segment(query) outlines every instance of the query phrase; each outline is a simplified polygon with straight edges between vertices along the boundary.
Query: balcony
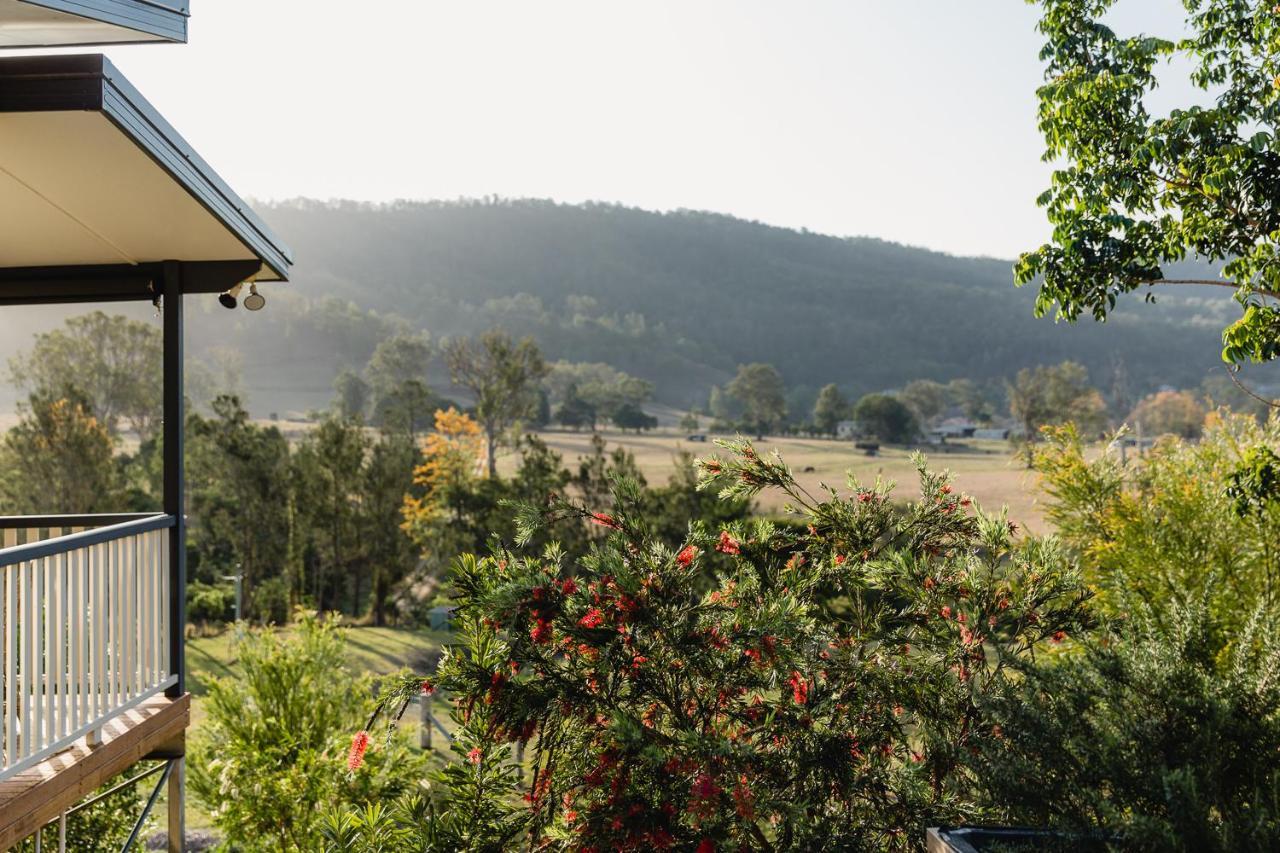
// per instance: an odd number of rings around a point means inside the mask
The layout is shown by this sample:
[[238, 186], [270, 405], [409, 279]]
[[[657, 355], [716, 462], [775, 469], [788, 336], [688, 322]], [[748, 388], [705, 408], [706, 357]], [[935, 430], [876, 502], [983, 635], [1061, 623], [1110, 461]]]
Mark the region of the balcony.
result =
[[169, 540], [176, 521], [171, 515], [0, 517], [0, 720], [0, 850], [57, 815], [112, 775], [142, 757], [158, 754], [180, 737], [186, 721], [186, 698], [170, 699], [163, 694], [179, 682], [171, 658], [174, 635]]

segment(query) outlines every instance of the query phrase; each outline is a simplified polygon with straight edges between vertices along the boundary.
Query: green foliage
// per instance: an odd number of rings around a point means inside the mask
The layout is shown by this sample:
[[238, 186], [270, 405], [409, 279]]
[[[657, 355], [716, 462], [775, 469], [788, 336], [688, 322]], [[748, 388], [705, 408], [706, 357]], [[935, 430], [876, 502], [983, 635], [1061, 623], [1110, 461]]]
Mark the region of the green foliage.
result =
[[119, 464], [114, 457], [115, 441], [103, 421], [96, 417], [88, 400], [73, 387], [56, 392], [45, 390], [31, 395], [26, 405], [20, 408], [20, 421], [4, 435], [0, 448], [0, 506], [8, 514], [32, 514], [118, 512], [124, 500], [124, 483]]
[[925, 426], [929, 425], [943, 414], [951, 402], [948, 388], [941, 383], [926, 379], [917, 379], [907, 384], [898, 396], [912, 410], [920, 424]]
[[[143, 809], [146, 798], [159, 777], [153, 776], [134, 785], [120, 789], [104, 799], [68, 816], [66, 830], [66, 850], [81, 853], [116, 853], [122, 849]], [[59, 849], [59, 826], [56, 820], [40, 832], [41, 851], [55, 851]], [[126, 773], [109, 779], [90, 796], [99, 796], [147, 768], [142, 762], [131, 767]], [[12, 848], [12, 853], [34, 853], [37, 847], [34, 834]], [[157, 824], [154, 812], [144, 825], [142, 837], [146, 837]]]
[[517, 342], [502, 330], [492, 329], [474, 340], [458, 338], [451, 340], [445, 347], [444, 353], [451, 380], [471, 393], [474, 399], [474, 417], [483, 429], [486, 439], [487, 465], [490, 476], [496, 475], [496, 448], [515, 425], [536, 416], [539, 401], [537, 390], [548, 369], [536, 344], [531, 337]]
[[919, 432], [919, 425], [912, 410], [898, 398], [891, 395], [875, 393], [864, 396], [853, 407], [852, 416], [860, 432], [866, 435], [886, 442], [905, 443], [914, 440]]
[[[794, 508], [794, 526], [758, 521], [719, 527], [694, 522], [674, 545], [656, 538], [634, 484], [615, 480], [611, 509], [562, 501], [522, 510], [516, 548], [501, 548], [488, 559], [462, 558], [454, 570], [465, 645], [444, 657], [435, 686], [451, 692], [468, 732], [470, 750], [454, 764], [462, 775], [503, 760], [511, 744], [530, 742], [534, 769], [521, 806], [501, 790], [479, 791], [491, 804], [472, 824], [495, 833], [458, 849], [630, 849], [634, 847], [801, 850], [917, 850], [926, 824], [980, 819], [989, 813], [973, 799], [972, 752], [994, 735], [984, 708], [1017, 688], [1010, 666], [1087, 622], [1079, 580], [1052, 540], [1014, 544], [1006, 519], [969, 512], [970, 501], [954, 493], [946, 478], [920, 469], [922, 499], [896, 509], [887, 486], [851, 484], [848, 497], [831, 490], [821, 502], [801, 491], [779, 459], [759, 457], [748, 442], [735, 442], [730, 458], [703, 461], [703, 488], [731, 500], [750, 500], [763, 489], [779, 489]], [[605, 533], [581, 558], [536, 544], [550, 522], [591, 523]], [[410, 677], [386, 701], [387, 714], [425, 685]]]
[[1280, 747], [1280, 688], [1275, 679], [1280, 657], [1271, 618], [1256, 613], [1231, 635], [1226, 650], [1211, 627], [1215, 619], [1202, 600], [1164, 607], [1160, 615], [1145, 607], [1135, 609], [1128, 624], [1085, 641], [1085, 648], [1029, 669], [1021, 690], [995, 698], [993, 712], [1005, 720], [1000, 738], [983, 742], [988, 762], [978, 777], [993, 804], [1007, 811], [1008, 819], [1022, 824], [1100, 833], [1115, 840], [1114, 848], [1132, 851], [1269, 851], [1280, 847], [1280, 771], [1274, 759]]
[[96, 311], [89, 314], [68, 318], [63, 328], [38, 335], [31, 352], [10, 360], [10, 375], [14, 384], [33, 393], [46, 393], [53, 389], [75, 388], [81, 391], [89, 408], [99, 416], [113, 436], [122, 420], [144, 440], [154, 436], [160, 423], [162, 341], [159, 326]]
[[771, 364], [753, 363], [739, 366], [737, 374], [726, 387], [726, 393], [741, 405], [741, 424], [743, 428], [760, 435], [780, 428], [786, 421], [787, 413], [785, 387], [781, 374]]
[[613, 422], [620, 430], [634, 430], [638, 433], [656, 428], [658, 424], [658, 420], [633, 404], [627, 403], [617, 408], [612, 415]]
[[1083, 434], [1095, 434], [1105, 428], [1107, 420], [1105, 403], [1100, 393], [1089, 384], [1087, 370], [1075, 362], [1064, 362], [1054, 366], [1042, 366], [1020, 370], [1013, 382], [1007, 385], [1010, 413], [1023, 429], [1023, 440], [1033, 443], [1039, 440], [1041, 431], [1046, 427], [1072, 423]]
[[345, 675], [346, 637], [334, 618], [322, 619], [302, 613], [292, 633], [279, 634], [269, 629], [248, 631], [237, 643], [240, 677], [212, 679], [204, 705], [207, 717], [192, 739], [188, 781], [191, 792], [208, 808], [215, 825], [230, 846], [243, 851], [314, 850], [321, 846], [319, 811], [321, 807], [393, 799], [412, 790], [423, 769], [418, 753], [390, 732], [358, 774], [346, 770], [351, 733], [364, 726], [373, 704], [370, 678], [351, 679]]
[[372, 395], [372, 388], [359, 374], [349, 369], [345, 369], [338, 374], [333, 384], [336, 397], [335, 402], [339, 416], [348, 419], [363, 418], [367, 415]]
[[1280, 545], [1268, 484], [1270, 447], [1280, 444], [1280, 423], [1273, 420], [1262, 426], [1247, 416], [1212, 416], [1200, 442], [1165, 439], [1139, 459], [1124, 464], [1116, 447], [1093, 457], [1070, 427], [1049, 432], [1050, 441], [1034, 455], [1051, 500], [1045, 512], [1066, 543], [1079, 553], [1087, 580], [1099, 591], [1099, 603], [1105, 612], [1118, 616], [1146, 607], [1163, 614], [1165, 604], [1186, 606], [1205, 598], [1214, 630], [1227, 636], [1254, 610], [1274, 596]]
[[279, 429], [253, 423], [237, 397], [219, 396], [212, 404], [213, 418], [190, 414], [187, 423], [188, 444], [187, 479], [192, 517], [189, 548], [191, 577], [209, 584], [220, 583], [223, 576], [240, 572], [244, 574], [245, 618], [263, 620], [267, 614], [259, 602], [258, 589], [262, 583], [285, 572], [290, 557], [294, 527], [290, 481], [290, 449]]
[[[1113, 3], [1094, 0], [1040, 0], [1046, 83], [1039, 88], [1039, 125], [1046, 141], [1045, 160], [1065, 162], [1053, 172], [1052, 185], [1039, 199], [1055, 229], [1052, 242], [1022, 256], [1014, 269], [1020, 285], [1042, 276], [1037, 310], [1073, 320], [1085, 311], [1102, 320], [1115, 308], [1119, 295], [1166, 282], [1218, 284], [1234, 288], [1244, 315], [1224, 330], [1222, 358], [1228, 362], [1269, 361], [1280, 355], [1280, 312], [1266, 301], [1280, 289], [1280, 257], [1274, 235], [1280, 225], [1280, 205], [1273, 190], [1280, 167], [1280, 147], [1274, 131], [1280, 96], [1275, 59], [1280, 43], [1280, 23], [1271, 4], [1260, 0], [1201, 0], [1187, 3], [1186, 37], [1178, 39], [1119, 35], [1107, 25], [1105, 15]], [[1151, 114], [1146, 96], [1158, 86], [1157, 64], [1173, 58], [1190, 66], [1190, 82], [1212, 94], [1211, 105], [1191, 104], [1159, 116]], [[1166, 276], [1166, 267], [1190, 254], [1223, 264], [1221, 279], [1177, 279]]]
[[831, 435], [835, 434], [838, 422], [849, 418], [851, 411], [851, 404], [844, 396], [837, 385], [833, 383], [825, 386], [821, 389], [814, 405], [812, 414], [815, 427], [821, 432]]

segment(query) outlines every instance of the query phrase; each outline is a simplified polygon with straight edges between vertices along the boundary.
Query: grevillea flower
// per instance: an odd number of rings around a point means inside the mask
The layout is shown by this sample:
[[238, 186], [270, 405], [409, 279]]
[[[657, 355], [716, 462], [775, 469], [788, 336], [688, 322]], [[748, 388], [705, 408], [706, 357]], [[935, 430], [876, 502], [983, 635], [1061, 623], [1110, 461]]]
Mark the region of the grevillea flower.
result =
[[1052, 636], [1052, 641], [1055, 643], [1060, 643], [1065, 640], [1067, 635], [1065, 631], [1060, 630], [1055, 632]]
[[677, 555], [676, 559], [678, 564], [686, 567], [690, 565], [699, 553], [699, 549], [692, 545], [686, 545]]
[[472, 764], [479, 764], [483, 756], [483, 754], [480, 748], [477, 747], [472, 749], [468, 752], [468, 758]]
[[722, 531], [716, 546], [716, 550], [726, 554], [736, 555], [741, 554], [740, 543], [735, 539], [726, 531]]
[[569, 578], [564, 580], [561, 586], [563, 594], [566, 596], [572, 595], [578, 590], [578, 586], [573, 578]]
[[347, 760], [349, 770], [354, 771], [359, 769], [363, 763], [365, 753], [368, 747], [369, 741], [369, 736], [366, 730], [361, 730], [354, 735]]
[[436, 691], [436, 687], [430, 679], [424, 679], [421, 684], [421, 693], [425, 696], [432, 696]]
[[942, 618], [946, 619], [950, 619], [952, 611], [950, 606], [943, 606], [940, 611]]
[[621, 525], [615, 518], [608, 514], [601, 512], [592, 514], [591, 519], [593, 523], [612, 529], [621, 530]]
[[691, 788], [691, 794], [693, 798], [700, 800], [705, 800], [713, 798], [720, 794], [722, 789], [717, 785], [714, 779], [709, 773], [703, 772], [696, 777]]
[[793, 671], [790, 678], [787, 683], [792, 689], [793, 701], [797, 704], [802, 705], [807, 703], [809, 692], [809, 683], [799, 671]]
[[715, 843], [711, 839], [703, 838], [696, 849], [696, 853], [715, 853], [716, 849]]
[[838, 566], [845, 564], [846, 559], [845, 555], [841, 554], [836, 554], [833, 559], [834, 564]]
[[604, 620], [602, 611], [598, 608], [592, 608], [589, 609], [585, 615], [579, 620], [579, 624], [586, 628], [595, 628], [600, 626]]
[[550, 622], [544, 618], [538, 618], [530, 632], [531, 639], [537, 644], [545, 644], [551, 641], [552, 634], [552, 630]]

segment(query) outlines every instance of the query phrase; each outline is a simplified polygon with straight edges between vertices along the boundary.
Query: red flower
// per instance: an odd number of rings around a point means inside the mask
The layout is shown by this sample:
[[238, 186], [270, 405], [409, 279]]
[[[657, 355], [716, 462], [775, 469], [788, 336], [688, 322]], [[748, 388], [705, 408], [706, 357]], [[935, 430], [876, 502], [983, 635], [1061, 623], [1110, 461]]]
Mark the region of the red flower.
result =
[[715, 843], [710, 839], [703, 838], [696, 849], [696, 853], [715, 853], [716, 849]]
[[369, 741], [369, 736], [366, 730], [361, 730], [354, 735], [348, 757], [348, 766], [349, 770], [354, 771], [359, 769], [363, 763], [365, 753], [368, 747]]
[[580, 625], [587, 628], [595, 628], [600, 626], [604, 620], [602, 611], [598, 608], [592, 608], [589, 609], [585, 615], [578, 621]]
[[834, 557], [834, 564], [838, 566], [845, 564], [846, 559], [845, 555], [841, 554], [836, 554]]
[[550, 622], [544, 618], [538, 618], [534, 626], [531, 630], [531, 638], [535, 644], [545, 644], [551, 641], [552, 634], [552, 630]]
[[1052, 641], [1055, 643], [1060, 643], [1065, 640], [1067, 635], [1065, 631], [1060, 630], [1055, 632], [1052, 636]]
[[562, 591], [565, 596], [573, 595], [579, 588], [573, 578], [568, 578], [562, 582]]
[[685, 567], [689, 566], [698, 555], [699, 549], [692, 545], [686, 545], [678, 554], [676, 558], [678, 564]]
[[725, 554], [736, 555], [740, 554], [740, 543], [735, 539], [726, 531], [722, 531], [716, 546], [716, 550]]
[[696, 777], [691, 788], [691, 794], [695, 799], [702, 800], [710, 799], [721, 793], [721, 789], [710, 774], [703, 772]]
[[943, 606], [940, 611], [941, 615], [944, 619], [950, 619], [952, 611], [950, 606]]
[[621, 530], [621, 525], [615, 518], [608, 514], [601, 512], [592, 514], [591, 519], [593, 523], [616, 530]]
[[480, 748], [477, 747], [472, 749], [468, 752], [468, 758], [472, 764], [478, 765], [481, 761], [483, 754]]
[[430, 679], [423, 679], [421, 686], [421, 693], [426, 696], [431, 696], [436, 692], [436, 688]]
[[802, 705], [807, 703], [809, 692], [809, 684], [799, 671], [793, 671], [790, 678], [787, 683], [791, 686], [792, 690], [793, 700], [797, 705]]

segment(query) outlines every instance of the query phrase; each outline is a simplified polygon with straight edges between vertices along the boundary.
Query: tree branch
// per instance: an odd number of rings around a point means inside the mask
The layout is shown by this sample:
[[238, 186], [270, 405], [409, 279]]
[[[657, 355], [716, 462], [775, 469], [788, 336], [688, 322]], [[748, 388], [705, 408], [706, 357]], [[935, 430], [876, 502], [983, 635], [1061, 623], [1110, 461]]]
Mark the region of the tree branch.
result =
[[[1206, 279], [1150, 279], [1137, 282], [1141, 285], [1171, 284], [1188, 285], [1209, 285], [1237, 289], [1241, 286], [1236, 283], [1224, 280]], [[1256, 289], [1252, 292], [1265, 296], [1280, 299], [1280, 292], [1267, 289]]]

